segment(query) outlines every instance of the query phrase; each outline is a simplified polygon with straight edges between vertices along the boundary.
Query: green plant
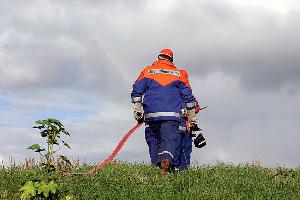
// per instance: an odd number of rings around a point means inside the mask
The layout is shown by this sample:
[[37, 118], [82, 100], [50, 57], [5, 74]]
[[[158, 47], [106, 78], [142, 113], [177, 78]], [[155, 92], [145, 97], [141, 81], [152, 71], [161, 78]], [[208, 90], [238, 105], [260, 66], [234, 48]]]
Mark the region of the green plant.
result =
[[[32, 128], [40, 129], [40, 134], [43, 139], [44, 137], [47, 143], [46, 148], [42, 148], [40, 144], [33, 144], [26, 149], [39, 153], [43, 160], [42, 165], [42, 176], [36, 180], [31, 180], [26, 182], [24, 186], [20, 188], [21, 196], [22, 200], [34, 198], [39, 197], [44, 197], [48, 199], [56, 199], [57, 197], [58, 186], [55, 182], [58, 176], [58, 171], [54, 165], [53, 162], [54, 155], [64, 146], [70, 149], [70, 145], [62, 139], [62, 135], [70, 136], [69, 132], [66, 131], [63, 124], [59, 121], [55, 119], [50, 118], [46, 120], [39, 120], [34, 123], [38, 124]], [[60, 155], [58, 156], [65, 162], [70, 165], [71, 163], [66, 156]]]
[[29, 181], [25, 183], [25, 185], [19, 190], [22, 192], [21, 197], [22, 200], [25, 199], [23, 200], [33, 197], [42, 196], [46, 198], [54, 197], [56, 193], [58, 187], [56, 183], [53, 182], [55, 181], [51, 181], [47, 183], [44, 181], [40, 181], [32, 182], [34, 181]]
[[[280, 171], [280, 168], [257, 168], [246, 164], [237, 166], [229, 165], [208, 165], [200, 167], [192, 167], [186, 172], [180, 172], [176, 174], [171, 174], [165, 177], [160, 177], [158, 169], [152, 166], [144, 164], [130, 164], [115, 162], [111, 162], [103, 168], [90, 176], [76, 176], [60, 178], [56, 181], [59, 189], [59, 197], [56, 199], [65, 200], [116, 199], [141, 199], [145, 200], [150, 199], [172, 199], [176, 200], [187, 199], [195, 200], [202, 199], [229, 199], [235, 200], [239, 199], [248, 200], [275, 200], [279, 199], [288, 200], [300, 200], [300, 168], [293, 169], [294, 176], [293, 181], [283, 182], [281, 175], [276, 177], [272, 178], [273, 175]], [[11, 169], [0, 169], [0, 200], [16, 199], [20, 199], [18, 191], [20, 182], [25, 182], [31, 179], [33, 171], [40, 172], [38, 168], [24, 169], [22, 166]], [[95, 165], [85, 164], [75, 168], [80, 172], [85, 172]], [[287, 173], [290, 169], [283, 168]]]

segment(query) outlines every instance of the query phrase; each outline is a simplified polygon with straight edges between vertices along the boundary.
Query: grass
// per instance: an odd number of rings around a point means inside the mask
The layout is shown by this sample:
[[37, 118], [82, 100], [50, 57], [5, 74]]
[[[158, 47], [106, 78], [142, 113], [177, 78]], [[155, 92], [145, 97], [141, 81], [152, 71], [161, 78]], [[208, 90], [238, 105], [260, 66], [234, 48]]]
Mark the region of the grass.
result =
[[[135, 164], [113, 163], [106, 166], [94, 174], [89, 176], [60, 177], [57, 181], [60, 186], [60, 190], [63, 195], [72, 195], [74, 199], [86, 200], [95, 199], [300, 199], [300, 169], [273, 168], [273, 169], [257, 167], [249, 165], [232, 166], [221, 164], [215, 166], [195, 167], [191, 167], [189, 171], [174, 174], [170, 174], [164, 177], [160, 177], [157, 168], [143, 164]], [[0, 195], [1, 199], [19, 199], [19, 188], [28, 180], [38, 176], [38, 169], [23, 169], [17, 167], [10, 169], [0, 169]], [[91, 167], [87, 165], [83, 165], [77, 170], [83, 172]]]

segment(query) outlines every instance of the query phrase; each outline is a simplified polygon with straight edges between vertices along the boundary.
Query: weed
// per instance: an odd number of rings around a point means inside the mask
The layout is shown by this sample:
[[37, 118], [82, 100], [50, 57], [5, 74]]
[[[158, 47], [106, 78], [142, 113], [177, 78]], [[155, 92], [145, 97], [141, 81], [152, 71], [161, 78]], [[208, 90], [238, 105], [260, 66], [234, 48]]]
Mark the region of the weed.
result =
[[[41, 156], [42, 160], [41, 165], [42, 169], [40, 174], [36, 173], [33, 179], [27, 182], [20, 188], [21, 196], [21, 200], [32, 199], [39, 197], [43, 197], [47, 199], [57, 199], [59, 195], [58, 192], [58, 185], [55, 181], [59, 178], [58, 177], [57, 169], [53, 163], [54, 159], [54, 155], [60, 150], [62, 145], [68, 148], [72, 147], [62, 139], [62, 135], [70, 136], [71, 135], [67, 132], [62, 123], [55, 119], [48, 118], [50, 119], [36, 121], [37, 126], [32, 127], [40, 130], [41, 137], [46, 139], [47, 144], [46, 148], [42, 148], [39, 144], [33, 144], [26, 149], [33, 151], [37, 153]], [[71, 166], [71, 163], [66, 156], [59, 155], [60, 159]], [[34, 160], [27, 160], [25, 167], [35, 166]], [[15, 162], [13, 162], [13, 166], [15, 167]], [[61, 164], [57, 164], [60, 166]]]

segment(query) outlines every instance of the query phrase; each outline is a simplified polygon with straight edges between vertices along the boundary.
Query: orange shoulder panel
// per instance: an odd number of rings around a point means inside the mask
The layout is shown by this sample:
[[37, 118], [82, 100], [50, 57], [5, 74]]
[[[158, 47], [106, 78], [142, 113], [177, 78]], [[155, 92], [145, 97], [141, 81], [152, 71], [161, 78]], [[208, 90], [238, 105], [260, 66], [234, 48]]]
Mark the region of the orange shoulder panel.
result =
[[145, 76], [145, 72], [147, 68], [147, 66], [140, 74], [138, 78], [135, 82], [136, 82], [144, 78]]
[[178, 71], [180, 71], [180, 78], [183, 83], [187, 86], [191, 88], [191, 86], [189, 82], [188, 75], [188, 73], [186, 72], [187, 71], [182, 69]]

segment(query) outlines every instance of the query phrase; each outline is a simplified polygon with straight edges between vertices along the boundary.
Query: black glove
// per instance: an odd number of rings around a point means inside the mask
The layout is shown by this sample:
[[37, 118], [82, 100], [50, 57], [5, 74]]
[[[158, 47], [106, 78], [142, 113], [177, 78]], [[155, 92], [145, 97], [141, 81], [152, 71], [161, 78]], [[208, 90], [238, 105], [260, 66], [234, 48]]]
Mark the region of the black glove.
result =
[[203, 136], [202, 131], [198, 126], [196, 123], [192, 123], [190, 129], [192, 136], [192, 137], [196, 137], [194, 139], [194, 143], [195, 147], [200, 148], [204, 147], [206, 145], [206, 141], [204, 137]]

